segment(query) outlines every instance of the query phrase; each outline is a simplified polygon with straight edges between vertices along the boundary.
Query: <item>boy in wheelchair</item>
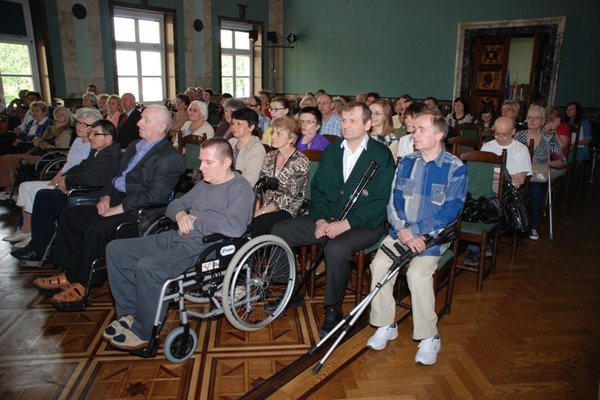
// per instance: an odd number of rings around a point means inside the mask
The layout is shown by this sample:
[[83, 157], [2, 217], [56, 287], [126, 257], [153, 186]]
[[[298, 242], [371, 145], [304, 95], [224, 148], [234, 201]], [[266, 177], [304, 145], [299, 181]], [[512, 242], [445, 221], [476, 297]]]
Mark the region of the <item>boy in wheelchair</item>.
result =
[[[146, 237], [113, 241], [107, 246], [106, 253], [109, 283], [115, 303], [117, 319], [105, 328], [103, 336], [114, 347], [128, 351], [145, 348], [148, 344], [152, 334], [157, 301], [160, 297], [162, 285], [166, 280], [174, 278], [186, 271], [196, 260], [198, 256], [209, 244], [203, 242], [204, 236], [219, 234], [230, 237], [239, 237], [244, 234], [252, 218], [252, 209], [254, 201], [254, 193], [248, 182], [233, 170], [233, 153], [230, 145], [222, 139], [213, 138], [202, 143], [200, 153], [200, 170], [204, 178], [190, 192], [175, 200], [167, 207], [166, 216], [177, 223], [178, 231], [173, 230]], [[167, 312], [165, 306], [161, 313]]]

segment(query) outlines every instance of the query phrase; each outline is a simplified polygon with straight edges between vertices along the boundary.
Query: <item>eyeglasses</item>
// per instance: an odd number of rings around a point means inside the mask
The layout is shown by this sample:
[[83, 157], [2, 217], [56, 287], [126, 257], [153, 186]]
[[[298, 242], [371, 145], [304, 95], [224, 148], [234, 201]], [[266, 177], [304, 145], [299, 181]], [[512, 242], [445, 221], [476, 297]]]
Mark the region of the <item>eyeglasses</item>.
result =
[[278, 111], [286, 109], [284, 108], [275, 108], [271, 107], [270, 106], [269, 111]]
[[105, 133], [101, 131], [99, 132], [93, 131], [88, 132], [88, 134], [89, 137], [96, 136], [110, 136], [110, 134], [109, 133]]
[[77, 124], [88, 128], [93, 126], [91, 125], [93, 124], [88, 124], [82, 121], [77, 120], [76, 123]]
[[527, 120], [531, 120], [534, 121], [538, 120], [542, 120], [542, 117], [540, 116], [527, 116]]
[[300, 124], [303, 125], [309, 125], [316, 124], [316, 121], [304, 120], [300, 120]]

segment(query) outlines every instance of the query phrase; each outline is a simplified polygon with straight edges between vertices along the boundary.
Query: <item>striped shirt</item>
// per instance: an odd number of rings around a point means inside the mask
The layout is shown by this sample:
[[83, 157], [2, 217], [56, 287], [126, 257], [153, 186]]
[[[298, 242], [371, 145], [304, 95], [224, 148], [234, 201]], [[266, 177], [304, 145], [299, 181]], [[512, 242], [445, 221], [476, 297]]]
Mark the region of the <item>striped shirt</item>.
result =
[[[458, 158], [443, 149], [436, 159], [426, 163], [421, 157], [421, 153], [417, 152], [406, 155], [399, 164], [393, 186], [392, 196], [387, 207], [388, 219], [391, 225], [390, 234], [391, 238], [397, 238], [398, 231], [409, 227], [414, 237], [430, 234], [436, 235], [445, 227], [456, 221], [462, 210], [467, 192], [467, 168]], [[449, 244], [443, 246], [433, 246], [419, 255], [439, 256], [448, 248]]]

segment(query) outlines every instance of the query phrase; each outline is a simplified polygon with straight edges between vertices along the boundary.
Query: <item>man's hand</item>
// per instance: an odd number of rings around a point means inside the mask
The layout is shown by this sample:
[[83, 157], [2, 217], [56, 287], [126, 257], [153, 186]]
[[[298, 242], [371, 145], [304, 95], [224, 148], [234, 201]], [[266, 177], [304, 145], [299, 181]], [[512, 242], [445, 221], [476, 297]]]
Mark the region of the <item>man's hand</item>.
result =
[[68, 191], [67, 190], [64, 176], [60, 176], [62, 177], [58, 177], [55, 184], [56, 186], [62, 193], [67, 194]]
[[414, 237], [410, 228], [405, 228], [398, 231], [398, 238], [403, 244], [407, 245], [410, 240], [414, 239]]
[[193, 227], [194, 222], [197, 218], [194, 216], [185, 212], [181, 211], [176, 216], [176, 221], [178, 225], [179, 234], [184, 235], [189, 234], [194, 229], [194, 225]]
[[110, 208], [110, 197], [108, 196], [102, 196], [97, 204], [97, 211], [100, 216], [104, 216], [105, 211], [109, 208]]
[[326, 228], [325, 226], [325, 231], [326, 235], [332, 239], [333, 239], [351, 228], [349, 223], [346, 219], [341, 221], [336, 221], [329, 223]]
[[60, 179], [63, 175], [61, 174], [56, 174], [51, 180], [48, 185], [54, 187], [57, 183], [59, 178]]
[[35, 147], [39, 147], [40, 143], [41, 143], [41, 139], [39, 137], [35, 137], [32, 139], [32, 143]]
[[115, 215], [123, 214], [124, 212], [122, 204], [119, 204], [119, 205], [112, 207], [107, 208], [102, 215], [104, 217], [109, 217]]
[[326, 228], [327, 228], [329, 224], [326, 220], [322, 219], [318, 220], [315, 224], [316, 225], [315, 230], [315, 237], [316, 239], [320, 239], [322, 237], [327, 235], [326, 232]]
[[426, 248], [425, 240], [423, 236], [419, 236], [412, 239], [405, 243], [412, 251], [416, 253], [420, 253], [424, 251]]

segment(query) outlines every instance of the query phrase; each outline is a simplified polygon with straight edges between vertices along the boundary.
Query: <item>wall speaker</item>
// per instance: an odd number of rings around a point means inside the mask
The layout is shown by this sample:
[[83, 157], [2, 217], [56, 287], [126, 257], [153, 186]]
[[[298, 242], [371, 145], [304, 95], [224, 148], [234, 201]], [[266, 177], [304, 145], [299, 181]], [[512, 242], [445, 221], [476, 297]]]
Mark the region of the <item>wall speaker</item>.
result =
[[256, 30], [251, 30], [247, 33], [249, 33], [249, 39], [253, 41], [256, 41], [258, 38], [258, 31]]
[[267, 39], [270, 43], [274, 44], [277, 43], [277, 33], [274, 31], [268, 31], [267, 34]]
[[81, 20], [85, 19], [87, 15], [87, 11], [85, 6], [79, 3], [77, 3], [72, 6], [72, 13], [74, 17], [80, 20]]

